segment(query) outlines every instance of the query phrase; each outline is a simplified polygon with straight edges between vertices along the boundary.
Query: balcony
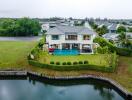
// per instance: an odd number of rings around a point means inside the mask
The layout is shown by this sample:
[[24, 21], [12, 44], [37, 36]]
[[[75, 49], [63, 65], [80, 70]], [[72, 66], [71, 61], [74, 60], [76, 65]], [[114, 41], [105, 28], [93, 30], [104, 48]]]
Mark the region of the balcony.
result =
[[78, 36], [76, 35], [66, 35], [65, 38], [65, 40], [73, 40], [73, 41], [77, 40]]

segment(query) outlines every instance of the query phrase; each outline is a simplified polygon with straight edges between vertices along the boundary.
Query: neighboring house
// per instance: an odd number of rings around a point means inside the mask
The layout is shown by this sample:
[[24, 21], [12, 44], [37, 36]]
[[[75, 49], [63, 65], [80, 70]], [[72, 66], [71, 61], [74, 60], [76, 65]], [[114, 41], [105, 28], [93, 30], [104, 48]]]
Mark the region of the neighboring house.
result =
[[130, 40], [132, 40], [132, 33], [126, 33], [126, 38]]
[[117, 29], [119, 25], [117, 24], [112, 24], [108, 26], [108, 29], [109, 33], [116, 33]]
[[48, 30], [46, 34], [46, 42], [48, 45], [49, 49], [65, 49], [69, 50], [72, 49], [76, 49], [80, 51], [80, 54], [87, 53], [93, 53], [93, 43], [94, 35], [97, 34], [93, 31], [85, 27], [75, 26], [59, 26], [55, 27], [51, 29]]
[[107, 40], [111, 40], [115, 42], [118, 42], [119, 38], [119, 34], [113, 33], [107, 33], [103, 35], [104, 36], [101, 36]]
[[41, 32], [49, 30], [51, 28], [53, 28], [59, 25], [64, 26], [73, 26], [73, 24], [67, 21], [62, 21], [58, 20], [60, 21], [50, 21], [41, 23]]

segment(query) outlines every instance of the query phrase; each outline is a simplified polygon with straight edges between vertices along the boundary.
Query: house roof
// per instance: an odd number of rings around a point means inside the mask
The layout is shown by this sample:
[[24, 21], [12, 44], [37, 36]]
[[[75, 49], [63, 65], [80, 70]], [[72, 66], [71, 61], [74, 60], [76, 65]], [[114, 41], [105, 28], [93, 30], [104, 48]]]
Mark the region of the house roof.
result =
[[102, 36], [102, 37], [109, 40], [109, 39], [113, 40], [118, 38], [119, 34], [113, 33], [107, 33]]
[[111, 30], [117, 30], [118, 24], [110, 24], [112, 25], [108, 26], [108, 29]]
[[71, 33], [76, 34], [96, 34], [96, 33], [88, 28], [79, 26], [58, 26], [53, 28], [52, 28], [48, 30], [46, 34], [73, 34]]

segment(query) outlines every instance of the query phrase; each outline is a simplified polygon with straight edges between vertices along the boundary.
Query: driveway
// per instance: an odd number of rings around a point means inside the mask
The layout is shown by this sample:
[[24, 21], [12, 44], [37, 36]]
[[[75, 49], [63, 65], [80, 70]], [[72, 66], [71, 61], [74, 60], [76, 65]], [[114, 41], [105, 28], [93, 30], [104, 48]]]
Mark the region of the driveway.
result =
[[0, 37], [0, 41], [38, 41], [43, 37], [39, 36], [35, 36], [31, 37]]

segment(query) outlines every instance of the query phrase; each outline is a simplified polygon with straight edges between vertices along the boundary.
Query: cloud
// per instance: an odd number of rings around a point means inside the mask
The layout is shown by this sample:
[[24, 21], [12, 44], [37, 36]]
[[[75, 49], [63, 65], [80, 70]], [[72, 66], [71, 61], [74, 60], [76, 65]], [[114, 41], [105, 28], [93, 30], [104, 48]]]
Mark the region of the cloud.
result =
[[74, 17], [78, 18], [93, 17], [98, 17], [105, 18], [103, 17], [114, 18], [132, 18], [132, 8], [131, 3], [132, 5], [132, 0], [0, 0], [0, 18], [1, 16], [10, 17], [20, 17], [24, 16], [35, 17], [51, 17], [55, 16], [66, 17]]

